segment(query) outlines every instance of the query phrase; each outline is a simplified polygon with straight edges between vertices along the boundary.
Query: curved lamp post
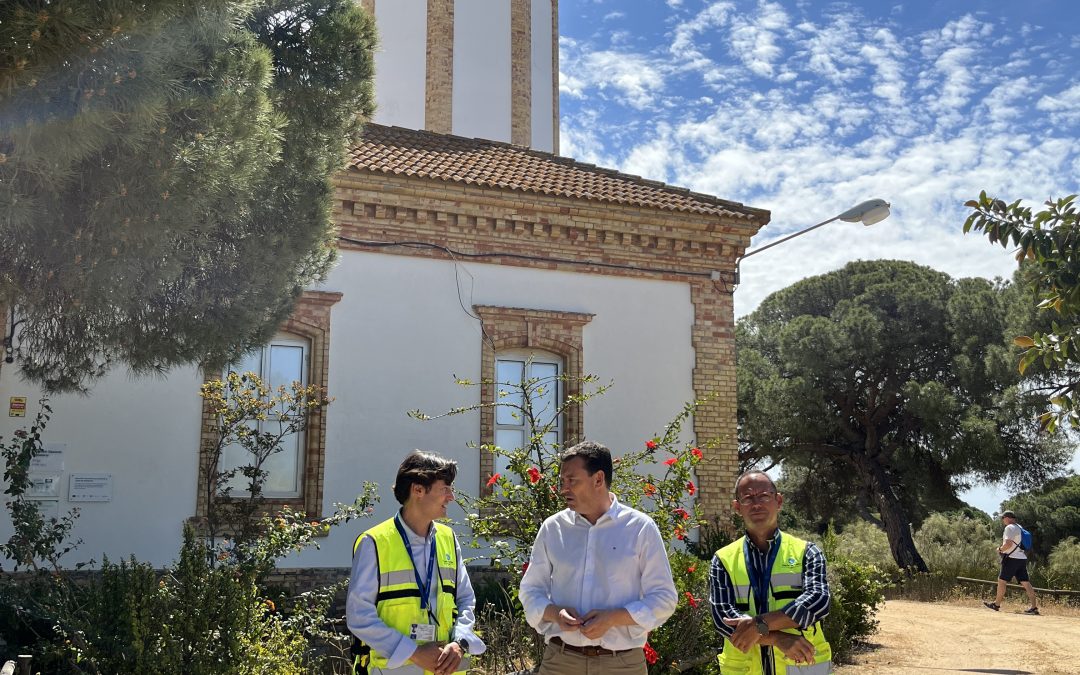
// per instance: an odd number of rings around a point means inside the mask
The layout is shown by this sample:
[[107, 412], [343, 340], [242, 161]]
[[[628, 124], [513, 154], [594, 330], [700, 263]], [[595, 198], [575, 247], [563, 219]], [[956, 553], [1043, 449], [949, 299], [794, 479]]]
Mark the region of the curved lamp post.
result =
[[872, 199], [860, 203], [833, 217], [814, 225], [781, 238], [775, 241], [745, 253], [736, 261], [735, 277], [734, 281], [736, 286], [740, 283], [740, 267], [742, 260], [749, 256], [757, 254], [837, 220], [848, 222], [862, 222], [866, 227], [875, 224], [889, 217], [891, 204], [882, 199]]

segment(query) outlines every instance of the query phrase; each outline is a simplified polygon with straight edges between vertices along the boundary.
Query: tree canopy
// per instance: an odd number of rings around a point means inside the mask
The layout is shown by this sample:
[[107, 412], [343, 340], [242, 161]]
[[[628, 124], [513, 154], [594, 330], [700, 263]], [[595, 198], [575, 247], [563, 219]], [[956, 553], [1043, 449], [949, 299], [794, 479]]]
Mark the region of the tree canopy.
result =
[[303, 287], [322, 278], [334, 260], [330, 177], [343, 163], [345, 146], [372, 111], [374, 24], [353, 0], [10, 0], [0, 4], [0, 304], [14, 310], [13, 352], [24, 376], [51, 391], [81, 390], [119, 361], [140, 373], [190, 362], [221, 366], [266, 340], [286, 316]]
[[809, 278], [773, 294], [737, 325], [739, 430], [741, 460], [748, 462], [765, 458], [784, 463], [786, 476], [805, 488], [810, 501], [825, 493], [842, 505], [879, 517], [900, 568], [926, 570], [910, 531], [929, 511], [960, 507], [957, 493], [974, 481], [1004, 481], [1015, 489], [1037, 485], [1061, 469], [1068, 455], [1060, 440], [1040, 434], [1035, 418], [1041, 399], [1024, 393], [1004, 337], [1007, 314], [1001, 286], [982, 279], [955, 279], [926, 267], [899, 261], [854, 262], [835, 272]]
[[1016, 344], [1025, 350], [1019, 362], [1020, 373], [1026, 372], [1032, 365], [1041, 365], [1045, 374], [1040, 378], [1055, 408], [1044, 413], [1041, 422], [1052, 431], [1064, 419], [1073, 429], [1080, 428], [1080, 338], [1080, 217], [1074, 195], [1057, 200], [1048, 200], [1043, 210], [1037, 212], [1017, 201], [1010, 203], [988, 196], [984, 191], [977, 199], [965, 203], [972, 211], [964, 225], [964, 232], [974, 230], [983, 232], [991, 243], [1019, 247], [1016, 256], [1021, 266], [1020, 280], [1030, 292], [1030, 304], [1046, 312], [1041, 319], [1031, 317], [1031, 331], [1011, 336]]

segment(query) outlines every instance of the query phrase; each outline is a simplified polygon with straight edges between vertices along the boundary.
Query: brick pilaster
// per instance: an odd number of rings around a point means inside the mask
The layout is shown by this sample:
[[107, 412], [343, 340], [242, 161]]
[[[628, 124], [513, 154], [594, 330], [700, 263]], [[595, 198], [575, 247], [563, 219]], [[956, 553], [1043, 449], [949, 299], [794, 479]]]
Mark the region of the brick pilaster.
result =
[[519, 145], [532, 146], [531, 98], [532, 90], [532, 21], [531, 0], [512, 0], [511, 11], [511, 142]]
[[426, 69], [425, 102], [425, 129], [440, 133], [452, 133], [453, 69], [454, 17], [454, 0], [427, 0]]

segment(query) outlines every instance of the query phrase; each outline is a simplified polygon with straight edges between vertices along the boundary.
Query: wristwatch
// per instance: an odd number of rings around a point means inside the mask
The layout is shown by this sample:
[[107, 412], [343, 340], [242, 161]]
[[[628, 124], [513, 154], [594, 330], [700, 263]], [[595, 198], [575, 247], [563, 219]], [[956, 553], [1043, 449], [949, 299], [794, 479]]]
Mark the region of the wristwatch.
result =
[[454, 641], [459, 645], [459, 646], [463, 654], [469, 654], [468, 645], [467, 641], [463, 638], [459, 638]]
[[759, 615], [760, 616], [755, 617], [755, 623], [756, 629], [759, 635], [763, 637], [768, 635], [770, 631], [768, 624], [764, 620], [763, 616]]

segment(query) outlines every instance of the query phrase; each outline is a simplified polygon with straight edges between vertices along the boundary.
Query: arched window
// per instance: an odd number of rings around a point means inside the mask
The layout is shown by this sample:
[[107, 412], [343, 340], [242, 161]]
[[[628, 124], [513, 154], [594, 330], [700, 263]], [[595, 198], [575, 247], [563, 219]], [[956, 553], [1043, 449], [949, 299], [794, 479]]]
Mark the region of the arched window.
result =
[[[555, 354], [518, 349], [500, 352], [496, 359], [496, 381], [495, 444], [507, 450], [526, 447], [535, 434], [544, 433], [544, 442], [548, 445], [561, 444], [564, 438], [565, 416], [558, 413], [565, 396], [564, 387], [559, 377], [565, 372], [563, 360]], [[506, 459], [495, 457], [495, 472], [506, 471]]]
[[[295, 381], [306, 387], [310, 379], [310, 340], [280, 332], [267, 344], [228, 369], [240, 373], [253, 372], [272, 392], [283, 386], [290, 392]], [[276, 498], [298, 497], [302, 494], [305, 438], [304, 432], [298, 431], [281, 438], [281, 449], [267, 458], [261, 467], [267, 474], [262, 490], [265, 497]], [[252, 464], [253, 459], [251, 453], [237, 443], [223, 449], [221, 461], [222, 469], [231, 469]], [[282, 422], [272, 418], [267, 420], [250, 420], [249, 424], [256, 433], [280, 434]], [[231, 481], [232, 495], [246, 494], [250, 481], [238, 473]]]

